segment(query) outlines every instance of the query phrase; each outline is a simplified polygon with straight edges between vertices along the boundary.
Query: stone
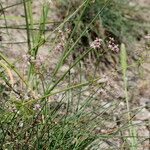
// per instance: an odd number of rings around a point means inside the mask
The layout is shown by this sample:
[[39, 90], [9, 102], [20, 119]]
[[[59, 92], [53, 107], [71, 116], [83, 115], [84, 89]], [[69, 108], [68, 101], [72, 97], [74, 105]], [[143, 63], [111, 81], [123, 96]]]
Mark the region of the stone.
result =
[[150, 112], [145, 108], [143, 108], [135, 117], [137, 118], [135, 119], [142, 120], [146, 120], [150, 119]]

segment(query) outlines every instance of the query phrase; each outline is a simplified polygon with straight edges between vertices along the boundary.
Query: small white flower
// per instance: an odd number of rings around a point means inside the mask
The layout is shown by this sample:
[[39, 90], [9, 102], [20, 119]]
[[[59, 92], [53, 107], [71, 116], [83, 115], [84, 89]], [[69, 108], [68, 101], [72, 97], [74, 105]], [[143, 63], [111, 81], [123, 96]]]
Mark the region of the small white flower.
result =
[[35, 104], [33, 110], [40, 110], [41, 108], [40, 104]]
[[115, 44], [115, 42], [114, 38], [111, 38], [110, 36], [108, 43], [108, 48], [113, 51], [115, 52], [119, 52], [119, 45], [117, 44]]
[[22, 120], [19, 124], [19, 127], [22, 128], [24, 124], [23, 124]]
[[99, 48], [100, 48], [102, 40], [103, 39], [97, 38], [92, 42], [90, 43], [90, 47], [94, 49]]

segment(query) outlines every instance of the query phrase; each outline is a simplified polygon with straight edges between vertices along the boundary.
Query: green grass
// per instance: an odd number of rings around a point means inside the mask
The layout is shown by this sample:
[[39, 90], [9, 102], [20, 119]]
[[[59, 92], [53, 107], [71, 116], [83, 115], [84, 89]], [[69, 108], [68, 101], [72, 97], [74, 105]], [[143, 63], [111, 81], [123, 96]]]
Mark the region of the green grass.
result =
[[[128, 64], [127, 59], [131, 57], [127, 55], [127, 51], [125, 45], [121, 44], [120, 61], [111, 73], [118, 73], [122, 71], [123, 77], [126, 108], [122, 115], [128, 115], [127, 119], [117, 121], [122, 123], [111, 128], [106, 126], [109, 122], [114, 122], [114, 117], [113, 113], [119, 108], [119, 103], [112, 97], [103, 99], [104, 103], [101, 100], [100, 90], [107, 90], [108, 81], [103, 81], [103, 77], [98, 72], [101, 64], [101, 60], [110, 53], [107, 47], [107, 40], [109, 36], [114, 37], [117, 44], [124, 42], [128, 43], [130, 39], [139, 37], [139, 33], [135, 32], [139, 30], [135, 23], [124, 16], [128, 14], [133, 15], [132, 8], [128, 6], [126, 2], [122, 1], [101, 0], [95, 0], [95, 3], [89, 0], [80, 1], [76, 3], [67, 0], [63, 1], [61, 0], [54, 2], [58, 9], [55, 8], [56, 14], [62, 13], [62, 20], [57, 22], [57, 26], [53, 25], [51, 30], [47, 30], [51, 17], [51, 7], [52, 3], [46, 2], [39, 4], [39, 14], [38, 19], [34, 12], [33, 7], [35, 0], [23, 0], [22, 2], [9, 5], [5, 7], [1, 4], [2, 15], [1, 19], [5, 20], [5, 25], [1, 30], [15, 29], [15, 27], [9, 25], [7, 21], [15, 19], [18, 21], [23, 19], [19, 17], [6, 15], [5, 12], [9, 8], [17, 7], [18, 5], [23, 6], [24, 20], [25, 24], [19, 25], [16, 29], [26, 30], [26, 43], [27, 47], [26, 56], [28, 58], [25, 63], [26, 67], [26, 73], [22, 68], [18, 68], [17, 60], [13, 61], [3, 52], [3, 48], [1, 45], [0, 58], [0, 98], [2, 99], [0, 102], [0, 149], [20, 149], [73, 150], [89, 150], [105, 144], [107, 145], [105, 149], [128, 149], [135, 150], [138, 146], [138, 140], [135, 126], [132, 121], [132, 116], [140, 110], [135, 110], [130, 107], [130, 100], [128, 94], [127, 70], [137, 64]], [[63, 49], [60, 54], [53, 70], [50, 70], [50, 75], [47, 75], [47, 64], [49, 60], [44, 60], [39, 66], [39, 51], [46, 45], [48, 45], [47, 50], [50, 57], [58, 43], [62, 44]], [[96, 37], [100, 37], [103, 41], [100, 49], [92, 49], [89, 45]], [[93, 53], [96, 58], [95, 66], [94, 61], [90, 64], [86, 64], [86, 61]], [[115, 145], [112, 141], [114, 138], [122, 141], [121, 145]], [[83, 47], [83, 51], [77, 53], [76, 58], [71, 58], [77, 50]], [[86, 73], [87, 66], [92, 64], [94, 69]], [[61, 74], [61, 69], [66, 63], [69, 67]], [[63, 41], [59, 29], [66, 36]], [[65, 32], [68, 27], [72, 27], [70, 33]], [[112, 54], [118, 57], [118, 53]], [[123, 134], [128, 131], [128, 135]], [[131, 29], [130, 35], [127, 34]]]
[[121, 49], [120, 58], [122, 71], [124, 84], [124, 88], [126, 103], [127, 110], [128, 114], [127, 113], [128, 118], [129, 128], [129, 136], [132, 138], [127, 138], [127, 142], [129, 142], [129, 146], [131, 150], [136, 150], [137, 148], [137, 141], [136, 134], [137, 134], [133, 124], [132, 121], [131, 114], [131, 110], [129, 100], [128, 92], [127, 87], [128, 89], [127, 76], [127, 65], [128, 67], [127, 60], [127, 56], [126, 49], [124, 44], [121, 44]]

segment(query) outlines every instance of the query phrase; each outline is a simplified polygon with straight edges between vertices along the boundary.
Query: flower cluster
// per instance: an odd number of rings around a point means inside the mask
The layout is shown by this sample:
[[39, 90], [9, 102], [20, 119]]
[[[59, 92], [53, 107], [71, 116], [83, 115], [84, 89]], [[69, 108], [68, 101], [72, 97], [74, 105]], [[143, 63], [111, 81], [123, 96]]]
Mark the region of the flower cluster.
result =
[[102, 40], [103, 39], [97, 38], [92, 42], [90, 43], [90, 47], [94, 49], [99, 48], [100, 48]]
[[62, 51], [64, 47], [65, 44], [70, 32], [71, 32], [71, 30], [67, 28], [64, 33], [62, 30], [58, 30], [58, 38], [61, 40], [59, 42], [54, 49], [56, 51]]
[[64, 47], [65, 46], [61, 43], [58, 43], [55, 48], [55, 51], [62, 51]]
[[25, 54], [23, 54], [22, 57], [24, 62], [28, 62], [32, 59], [34, 58], [30, 57], [32, 56], [27, 53]]
[[115, 52], [119, 52], [119, 48], [118, 44], [115, 44], [115, 42], [114, 38], [111, 38], [110, 36], [108, 43], [108, 48], [111, 50]]
[[41, 108], [40, 104], [35, 104], [33, 108], [33, 110], [40, 110]]

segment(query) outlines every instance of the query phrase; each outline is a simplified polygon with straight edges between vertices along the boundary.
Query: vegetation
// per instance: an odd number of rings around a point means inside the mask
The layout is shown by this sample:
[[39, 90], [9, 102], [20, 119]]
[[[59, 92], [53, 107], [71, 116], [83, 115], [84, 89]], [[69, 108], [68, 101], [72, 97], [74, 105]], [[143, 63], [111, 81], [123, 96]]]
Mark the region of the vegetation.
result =
[[[6, 34], [9, 38], [11, 29], [23, 30], [26, 38], [25, 52], [19, 59], [13, 59], [4, 52], [3, 44], [0, 45], [0, 119], [0, 148], [9, 150], [14, 149], [36, 149], [63, 150], [124, 149], [136, 150], [141, 143], [140, 139], [144, 140], [148, 137], [138, 136], [136, 129], [138, 124], [134, 123], [134, 116], [143, 108], [139, 107], [132, 108], [132, 99], [129, 98], [128, 83], [127, 78], [129, 69], [139, 68], [143, 60], [139, 58], [133, 61], [129, 50], [133, 44], [131, 41], [139, 41], [144, 34], [147, 34], [149, 26], [141, 27], [148, 23], [142, 18], [137, 18], [144, 8], [139, 8], [135, 5], [130, 5], [129, 1], [121, 0], [69, 0], [43, 1], [37, 2], [33, 0], [24, 0], [19, 3], [8, 4], [5, 2], [0, 2], [1, 6], [0, 11], [1, 15], [0, 18], [3, 22], [3, 26], [0, 27], [0, 33], [3, 35], [0, 39], [3, 43], [3, 37]], [[114, 89], [108, 89], [111, 81], [106, 76], [102, 76], [103, 72], [102, 63], [107, 76], [120, 76], [123, 90], [124, 88], [124, 96], [117, 99], [112, 96], [119, 92]], [[23, 15], [18, 17], [7, 15], [7, 9], [16, 7], [18, 10], [21, 5]], [[24, 20], [22, 24], [17, 26], [9, 25], [9, 21], [15, 20], [20, 21]], [[119, 113], [126, 118], [117, 118]], [[43, 55], [46, 46], [46, 56]], [[121, 104], [125, 104], [120, 111]], [[38, 9], [36, 14], [34, 8]], [[113, 142], [115, 138], [118, 143]], [[53, 60], [56, 56], [57, 61]], [[51, 21], [53, 17], [54, 21]], [[112, 113], [118, 113], [117, 115]]]

